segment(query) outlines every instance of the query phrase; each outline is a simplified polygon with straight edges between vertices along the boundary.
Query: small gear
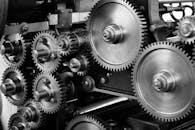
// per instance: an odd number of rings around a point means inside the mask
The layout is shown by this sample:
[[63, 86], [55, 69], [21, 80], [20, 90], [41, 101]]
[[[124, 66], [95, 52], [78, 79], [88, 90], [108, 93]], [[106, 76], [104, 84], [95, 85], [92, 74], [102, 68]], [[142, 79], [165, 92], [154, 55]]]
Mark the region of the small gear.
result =
[[6, 69], [3, 74], [1, 87], [0, 88], [2, 92], [7, 98], [9, 102], [15, 105], [19, 106], [23, 105], [26, 101], [28, 96], [28, 91], [27, 87], [26, 80], [21, 71], [16, 68], [14, 68], [10, 67]]
[[177, 27], [177, 31], [176, 31], [178, 36], [180, 37], [181, 41], [185, 44], [194, 44], [195, 42], [195, 17], [191, 16], [192, 17], [187, 16], [189, 17], [185, 17], [180, 20]]
[[35, 36], [32, 47], [32, 51], [33, 59], [35, 63], [35, 64], [38, 68], [44, 72], [52, 73], [53, 72], [59, 67], [61, 59], [61, 57], [59, 53], [59, 48], [58, 43], [55, 37], [52, 33], [53, 32], [40, 32]]
[[19, 109], [18, 113], [19, 111], [23, 117], [24, 117], [28, 124], [32, 129], [36, 129], [43, 125], [45, 120], [46, 120], [46, 116], [41, 110], [39, 105], [36, 101], [32, 100], [29, 100], [23, 107], [19, 108]]
[[169, 122], [176, 121], [182, 119], [188, 115], [192, 110], [194, 106], [194, 94], [193, 94], [195, 83], [194, 79], [195, 77], [192, 62], [185, 52], [174, 44], [167, 42], [157, 42], [150, 45], [144, 49], [137, 59], [137, 61], [134, 66], [133, 71], [132, 81], [134, 90], [138, 98], [138, 101], [145, 111], [154, 117], [162, 121]]
[[80, 42], [78, 36], [74, 33], [72, 33], [68, 32], [70, 33], [65, 33], [60, 35], [58, 39], [58, 43], [61, 51], [60, 52], [63, 56], [67, 56], [71, 54], [73, 54], [78, 51], [78, 50], [80, 46]]
[[71, 59], [69, 63], [69, 66], [70, 70], [80, 76], [82, 76], [86, 75], [88, 67], [89, 67], [89, 61], [86, 55], [82, 54], [76, 57]]
[[13, 34], [11, 35], [3, 36], [0, 42], [0, 51], [6, 63], [11, 67], [20, 67], [23, 63], [25, 59], [26, 55], [26, 46], [24, 42], [23, 37], [19, 34]]
[[107, 129], [104, 124], [103, 121], [102, 121], [98, 118], [94, 116], [86, 115], [80, 115], [76, 117], [71, 121], [70, 122], [67, 127], [66, 130], [105, 130]]
[[10, 117], [8, 124], [8, 130], [31, 130], [30, 126], [28, 125], [26, 119], [20, 114], [22, 113], [18, 113], [18, 112], [14, 114]]
[[100, 0], [93, 8], [89, 17], [88, 22], [88, 30], [89, 34], [88, 38], [91, 45], [92, 51], [91, 50], [92, 55], [97, 62], [104, 68], [113, 71], [121, 71], [126, 69], [130, 67], [135, 60], [137, 55], [143, 44], [145, 39], [146, 29], [146, 21], [144, 17], [140, 13], [133, 5], [133, 3], [131, 3], [127, 0]]
[[41, 108], [45, 113], [50, 114], [56, 113], [58, 111], [62, 108], [63, 108], [65, 97], [66, 96], [64, 87], [62, 87], [60, 83], [55, 77], [50, 74], [46, 73], [41, 73], [41, 74], [37, 76], [34, 82], [33, 88], [33, 92], [35, 100], [38, 102]]

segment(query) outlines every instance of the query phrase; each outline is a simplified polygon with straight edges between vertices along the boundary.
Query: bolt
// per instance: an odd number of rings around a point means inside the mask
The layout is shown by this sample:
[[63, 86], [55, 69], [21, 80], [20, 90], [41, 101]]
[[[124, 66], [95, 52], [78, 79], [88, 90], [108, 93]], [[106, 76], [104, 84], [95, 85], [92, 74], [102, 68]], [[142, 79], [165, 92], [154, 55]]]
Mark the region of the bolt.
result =
[[106, 79], [103, 77], [100, 78], [100, 83], [103, 84], [107, 83], [106, 82]]

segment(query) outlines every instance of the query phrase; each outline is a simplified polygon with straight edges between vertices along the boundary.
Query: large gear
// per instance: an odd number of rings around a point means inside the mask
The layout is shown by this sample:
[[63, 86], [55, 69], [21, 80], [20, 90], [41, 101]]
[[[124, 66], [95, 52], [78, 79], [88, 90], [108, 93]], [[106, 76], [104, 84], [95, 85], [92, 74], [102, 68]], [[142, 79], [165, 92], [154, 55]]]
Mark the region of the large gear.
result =
[[14, 67], [20, 67], [23, 63], [25, 59], [26, 55], [26, 46], [24, 42], [23, 37], [19, 34], [13, 34], [11, 35], [3, 36], [0, 42], [0, 50], [3, 57], [5, 61], [9, 66]]
[[33, 42], [32, 49], [33, 60], [34, 60], [36, 66], [41, 70], [45, 72], [51, 73], [55, 71], [59, 66], [60, 65], [61, 57], [59, 53], [59, 46], [57, 41], [54, 35], [50, 32], [41, 32], [36, 35]]
[[67, 130], [106, 130], [106, 128], [103, 122], [104, 121], [102, 121], [99, 119], [93, 116], [87, 115], [81, 115], [76, 117], [68, 124], [68, 125], [66, 129]]
[[3, 74], [2, 83], [0, 88], [2, 92], [7, 98], [9, 102], [13, 104], [18, 106], [22, 105], [26, 102], [28, 95], [28, 90], [26, 80], [21, 71], [16, 68], [15, 68], [10, 67], [6, 69]]
[[26, 119], [20, 114], [22, 113], [18, 113], [18, 112], [14, 114], [10, 117], [8, 124], [8, 130], [31, 130], [30, 126], [28, 125]]
[[43, 124], [46, 119], [45, 120], [46, 115], [42, 112], [39, 105], [36, 101], [32, 100], [29, 100], [23, 107], [19, 108], [19, 109], [18, 113], [19, 111], [23, 117], [24, 117], [28, 124], [32, 129], [36, 129], [43, 125]]
[[131, 66], [137, 55], [144, 41], [145, 33], [145, 25], [146, 23], [144, 18], [136, 8], [127, 0], [100, 0], [93, 8], [89, 17], [88, 24], [89, 39], [92, 49], [92, 55], [97, 62], [103, 67], [109, 70], [115, 71], [119, 71], [124, 70]]
[[65, 95], [65, 90], [61, 85], [59, 81], [53, 76], [51, 74], [45, 73], [41, 73], [43, 74], [38, 75], [35, 79], [33, 87], [33, 92], [35, 100], [38, 102], [41, 108], [45, 113], [50, 114], [56, 113], [58, 111], [62, 108], [63, 108], [65, 98], [66, 94]]
[[65, 34], [61, 34], [58, 38], [58, 43], [61, 50], [60, 52], [63, 56], [67, 56], [76, 52], [76, 50], [77, 52], [80, 46], [80, 42], [78, 36], [74, 33], [63, 33]]
[[189, 17], [185, 17], [181, 19], [178, 23], [177, 30], [177, 34], [181, 40], [184, 44], [194, 44], [195, 42], [195, 17], [193, 16]]
[[182, 119], [188, 115], [192, 111], [194, 104], [194, 95], [193, 93], [195, 84], [194, 79], [195, 78], [192, 63], [189, 57], [180, 48], [173, 44], [168, 42], [157, 42], [159, 43], [154, 43], [145, 48], [139, 56], [133, 70], [133, 75], [132, 80], [135, 93], [138, 97], [138, 101], [143, 108], [147, 112], [154, 117], [163, 121], [168, 122], [176, 121]]

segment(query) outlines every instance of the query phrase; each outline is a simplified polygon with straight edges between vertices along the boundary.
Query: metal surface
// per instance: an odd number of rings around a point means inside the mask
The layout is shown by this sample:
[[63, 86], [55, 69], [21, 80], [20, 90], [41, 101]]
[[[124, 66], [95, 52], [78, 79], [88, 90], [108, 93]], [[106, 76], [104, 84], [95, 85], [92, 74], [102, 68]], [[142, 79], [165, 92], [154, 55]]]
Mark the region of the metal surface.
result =
[[109, 70], [118, 71], [124, 70], [128, 68], [132, 63], [137, 55], [138, 52], [142, 45], [144, 39], [145, 31], [144, 26], [145, 28], [145, 20], [138, 10], [129, 2], [125, 0], [113, 0], [109, 1], [105, 0], [100, 0], [94, 7], [91, 12], [88, 22], [89, 39], [92, 49], [92, 54], [95, 60], [103, 67]]
[[55, 71], [58, 67], [60, 63], [61, 59], [61, 57], [59, 53], [59, 48], [58, 43], [54, 35], [50, 32], [41, 32], [36, 35], [33, 41], [32, 50], [33, 59], [35, 63], [36, 66], [41, 70], [45, 72], [49, 72], [50, 73]]
[[129, 101], [129, 99], [125, 97], [114, 97], [116, 98], [107, 99], [109, 100], [104, 100], [104, 101], [92, 104], [89, 106], [87, 106], [78, 110], [78, 113], [81, 114], [85, 114], [96, 110], [103, 109], [104, 108], [112, 105], [116, 105], [117, 103], [126, 102], [124, 101]]
[[186, 44], [194, 44], [195, 42], [195, 17], [191, 16], [192, 17], [184, 17], [183, 20], [182, 18], [178, 24], [178, 25], [177, 29], [178, 27], [177, 36], [181, 37], [180, 38], [180, 42], [181, 41]]
[[53, 76], [51, 74], [43, 73], [41, 74], [39, 74], [35, 79], [33, 86], [33, 93], [34, 97], [40, 106], [42, 110], [46, 113], [50, 114], [55, 113], [61, 109], [63, 107], [66, 94], [65, 95], [64, 89], [60, 84], [58, 80]]
[[180, 49], [175, 45], [168, 42], [157, 42], [159, 43], [154, 43], [145, 48], [140, 55], [134, 67], [132, 80], [134, 87], [134, 91], [138, 98], [138, 101], [143, 108], [151, 115], [160, 120], [168, 122], [175, 121], [179, 120], [187, 116], [192, 111], [194, 104], [194, 84], [195, 86], [194, 77], [194, 72], [191, 61], [184, 51]]
[[0, 42], [0, 48], [1, 54], [5, 60], [6, 63], [10, 66], [14, 67], [18, 67], [22, 65], [25, 59], [26, 55], [26, 46], [24, 42], [23, 37], [18, 33], [16, 34], [15, 34], [3, 36], [1, 41]]
[[45, 22], [29, 23], [22, 23], [18, 25], [15, 25], [5, 26], [5, 30], [4, 35], [20, 33], [26, 33], [35, 32], [49, 30], [49, 24], [46, 20]]
[[93, 116], [85, 115], [81, 115], [76, 117], [70, 122], [69, 123], [66, 129], [67, 130], [106, 130], [106, 128], [103, 123], [102, 121], [101, 121], [97, 118]]
[[1, 88], [0, 88], [2, 92], [7, 98], [9, 102], [15, 105], [20, 106], [24, 104], [26, 102], [28, 94], [28, 90], [26, 80], [21, 71], [15, 68], [7, 68], [4, 72], [3, 74]]

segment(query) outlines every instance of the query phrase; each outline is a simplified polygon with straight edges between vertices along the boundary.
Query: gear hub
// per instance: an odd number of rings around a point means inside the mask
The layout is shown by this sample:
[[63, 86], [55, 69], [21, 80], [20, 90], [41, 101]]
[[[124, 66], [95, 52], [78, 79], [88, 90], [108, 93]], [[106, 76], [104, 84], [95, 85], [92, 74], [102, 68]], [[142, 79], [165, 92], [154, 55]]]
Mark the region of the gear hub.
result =
[[0, 86], [2, 92], [8, 99], [11, 103], [18, 106], [19, 104], [19, 106], [25, 103], [25, 102], [27, 98], [28, 92], [27, 88], [26, 81], [23, 75], [18, 69], [14, 68], [10, 68], [6, 69], [3, 75], [3, 79], [2, 81], [1, 88]]
[[25, 59], [26, 53], [26, 47], [24, 43], [23, 37], [19, 34], [11, 34], [13, 35], [4, 36], [1, 41], [0, 44], [0, 51], [3, 56], [3, 57], [8, 65], [12, 67], [17, 67], [21, 66]]

